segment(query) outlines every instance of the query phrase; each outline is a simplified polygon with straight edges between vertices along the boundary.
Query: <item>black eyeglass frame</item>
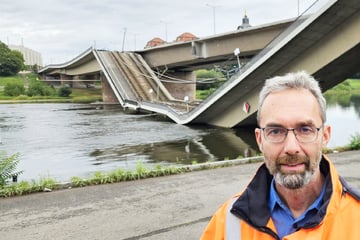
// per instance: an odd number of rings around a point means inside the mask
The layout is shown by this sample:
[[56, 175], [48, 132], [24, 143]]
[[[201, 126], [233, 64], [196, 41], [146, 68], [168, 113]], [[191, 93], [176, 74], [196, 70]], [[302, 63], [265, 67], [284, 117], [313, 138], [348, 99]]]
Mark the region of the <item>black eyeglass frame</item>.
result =
[[[294, 135], [298, 142], [303, 143], [310, 143], [316, 141], [316, 138], [317, 140], [319, 134], [318, 134], [321, 128], [322, 130], [323, 126], [322, 124], [320, 127], [308, 126], [317, 130], [315, 136], [313, 137], [315, 138], [308, 141], [303, 141], [299, 140], [297, 135], [296, 133], [296, 129], [297, 131], [300, 127], [301, 128], [305, 126], [302, 126], [295, 128], [276, 127], [267, 127], [259, 128], [264, 132], [264, 136], [265, 140], [266, 140], [272, 143], [280, 143], [284, 142], [290, 130], [291, 131], [295, 134]], [[281, 129], [286, 130], [286, 134], [285, 134], [283, 139], [280, 141], [274, 141], [268, 140], [265, 133], [265, 129], [268, 129], [266, 128], [270, 128]]]

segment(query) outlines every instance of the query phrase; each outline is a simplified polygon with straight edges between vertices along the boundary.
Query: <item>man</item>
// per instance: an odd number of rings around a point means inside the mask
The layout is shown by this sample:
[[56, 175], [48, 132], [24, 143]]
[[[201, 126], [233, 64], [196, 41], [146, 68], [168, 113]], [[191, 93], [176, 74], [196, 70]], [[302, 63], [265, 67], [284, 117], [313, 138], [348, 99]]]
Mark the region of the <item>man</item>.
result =
[[353, 240], [360, 240], [360, 195], [358, 191], [348, 185], [346, 181], [340, 177], [329, 159], [322, 154], [322, 150], [330, 140], [330, 126], [325, 125], [326, 117], [326, 103], [316, 80], [304, 72], [298, 72], [268, 79], [259, 95], [259, 103], [257, 118], [259, 128], [255, 129], [255, 136], [260, 150], [263, 154], [265, 163], [259, 168], [254, 177], [244, 191], [228, 201], [215, 213], [200, 239], [206, 240], [217, 239], [255, 240], [280, 239], [292, 240], [297, 239], [336, 240], [340, 239]]

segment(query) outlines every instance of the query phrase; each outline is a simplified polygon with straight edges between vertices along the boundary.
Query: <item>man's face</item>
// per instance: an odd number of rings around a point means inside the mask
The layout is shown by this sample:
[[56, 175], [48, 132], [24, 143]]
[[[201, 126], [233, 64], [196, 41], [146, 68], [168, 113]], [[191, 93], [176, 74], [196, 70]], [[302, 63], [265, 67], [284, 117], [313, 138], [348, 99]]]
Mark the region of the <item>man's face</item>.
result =
[[297, 189], [302, 187], [308, 183], [318, 168], [321, 157], [322, 148], [328, 143], [330, 136], [330, 127], [326, 126], [322, 127], [322, 123], [319, 105], [314, 96], [307, 90], [288, 89], [270, 94], [266, 97], [261, 110], [259, 122], [260, 128], [269, 127], [281, 127], [290, 129], [308, 126], [317, 128], [321, 127], [315, 140], [307, 143], [302, 143], [297, 140], [293, 131], [289, 131], [284, 141], [275, 143], [271, 142], [264, 138], [264, 132], [260, 129], [255, 130], [256, 139], [260, 150], [263, 152], [267, 168], [274, 177], [276, 182], [290, 189]]

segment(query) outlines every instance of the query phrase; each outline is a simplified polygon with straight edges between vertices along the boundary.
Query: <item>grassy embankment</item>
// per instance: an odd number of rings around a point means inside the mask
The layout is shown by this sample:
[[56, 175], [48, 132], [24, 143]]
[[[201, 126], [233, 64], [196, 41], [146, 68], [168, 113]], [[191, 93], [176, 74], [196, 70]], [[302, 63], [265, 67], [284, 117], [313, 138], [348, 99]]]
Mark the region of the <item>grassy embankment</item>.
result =
[[19, 74], [15, 76], [5, 77], [0, 77], [0, 103], [32, 103], [36, 102], [47, 103], [89, 103], [103, 100], [102, 99], [102, 94], [101, 89], [97, 88], [89, 88], [77, 89], [73, 88], [71, 93], [69, 97], [60, 97], [55, 94], [50, 96], [28, 96], [25, 94], [18, 96], [4, 96], [4, 87], [9, 83], [17, 83], [22, 84], [27, 88], [29, 82], [37, 79], [37, 75], [29, 73], [30, 74], [24, 74], [23, 76]]

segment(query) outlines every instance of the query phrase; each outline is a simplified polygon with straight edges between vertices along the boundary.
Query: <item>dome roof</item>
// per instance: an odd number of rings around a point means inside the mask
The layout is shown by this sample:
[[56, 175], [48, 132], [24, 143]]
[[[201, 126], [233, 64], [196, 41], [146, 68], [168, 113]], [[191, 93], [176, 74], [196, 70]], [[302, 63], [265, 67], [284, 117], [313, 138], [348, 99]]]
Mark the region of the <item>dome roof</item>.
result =
[[198, 39], [198, 37], [197, 37], [191, 33], [187, 32], [186, 32], [182, 34], [177, 37], [175, 41], [177, 42], [182, 41], [190, 41], [196, 39]]
[[148, 41], [145, 47], [145, 48], [158, 46], [166, 44], [167, 42], [162, 39], [158, 37], [153, 38], [152, 40]]

